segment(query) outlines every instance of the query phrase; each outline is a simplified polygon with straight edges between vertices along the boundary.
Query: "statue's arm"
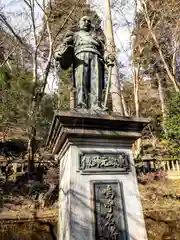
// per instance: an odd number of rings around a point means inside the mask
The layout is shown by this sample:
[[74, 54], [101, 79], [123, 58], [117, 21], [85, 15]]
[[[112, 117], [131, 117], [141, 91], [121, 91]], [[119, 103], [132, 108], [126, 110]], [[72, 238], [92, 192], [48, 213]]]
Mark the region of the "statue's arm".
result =
[[74, 39], [74, 33], [72, 31], [68, 31], [65, 36], [64, 41], [64, 43], [69, 45], [73, 45]]
[[55, 52], [54, 56], [57, 62], [58, 61], [60, 63], [60, 67], [64, 70], [68, 69], [73, 63], [74, 49], [74, 37], [72, 33], [71, 34], [68, 32], [65, 37], [63, 43], [59, 46]]
[[59, 46], [58, 47], [55, 51], [55, 52], [54, 56], [57, 61], [63, 58], [64, 55], [66, 51], [69, 46], [73, 47], [74, 41], [74, 37], [73, 32], [69, 32], [71, 31], [67, 32], [64, 39], [62, 44]]
[[102, 36], [98, 36], [97, 38], [97, 42], [98, 41], [100, 45], [100, 49], [99, 49], [102, 55], [104, 55], [105, 51], [105, 40]]

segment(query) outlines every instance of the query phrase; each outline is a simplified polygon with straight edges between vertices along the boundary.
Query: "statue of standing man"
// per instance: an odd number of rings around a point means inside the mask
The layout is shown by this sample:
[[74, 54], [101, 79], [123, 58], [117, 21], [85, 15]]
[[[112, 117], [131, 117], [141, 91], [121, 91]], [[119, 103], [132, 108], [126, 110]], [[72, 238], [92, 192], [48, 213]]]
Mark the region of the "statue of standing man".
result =
[[104, 43], [101, 38], [91, 31], [92, 27], [90, 18], [86, 16], [81, 18], [79, 25], [80, 30], [78, 32], [72, 33], [67, 34], [62, 45], [56, 55], [56, 60], [58, 60], [62, 69], [67, 70], [73, 63], [73, 74], [74, 84], [76, 91], [76, 107], [82, 109], [101, 110], [103, 109], [102, 98], [102, 92], [104, 88], [104, 69], [105, 65], [104, 58]]

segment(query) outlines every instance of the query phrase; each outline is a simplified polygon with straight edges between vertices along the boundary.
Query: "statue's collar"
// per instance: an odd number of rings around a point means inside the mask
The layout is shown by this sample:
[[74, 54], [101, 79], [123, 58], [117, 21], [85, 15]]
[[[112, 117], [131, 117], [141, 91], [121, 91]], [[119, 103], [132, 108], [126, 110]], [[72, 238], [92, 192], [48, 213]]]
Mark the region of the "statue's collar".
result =
[[88, 35], [91, 35], [91, 32], [89, 30], [88, 32], [83, 30], [80, 30], [79, 33], [84, 33]]

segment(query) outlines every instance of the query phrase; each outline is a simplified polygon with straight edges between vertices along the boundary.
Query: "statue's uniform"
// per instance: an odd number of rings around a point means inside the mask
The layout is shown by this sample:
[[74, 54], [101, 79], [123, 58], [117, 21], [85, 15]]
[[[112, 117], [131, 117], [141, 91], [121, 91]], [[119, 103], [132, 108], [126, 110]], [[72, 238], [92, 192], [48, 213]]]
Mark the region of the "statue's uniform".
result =
[[94, 37], [88, 32], [81, 31], [76, 33], [73, 37], [74, 53], [75, 58], [74, 61], [74, 72], [76, 92], [76, 100], [77, 106], [83, 107], [83, 104], [87, 108], [96, 108], [101, 107], [102, 97], [102, 91], [104, 87], [104, 70], [103, 49], [103, 45], [98, 39]]
[[76, 106], [81, 108], [92, 109], [97, 109], [102, 108], [102, 91], [104, 87], [104, 62], [103, 58], [104, 52], [104, 44], [95, 36], [90, 32], [81, 30], [77, 32], [66, 37], [64, 42], [57, 51], [56, 59], [58, 59], [60, 63], [61, 68], [65, 70], [69, 68], [73, 63], [73, 71], [74, 85], [76, 89]]

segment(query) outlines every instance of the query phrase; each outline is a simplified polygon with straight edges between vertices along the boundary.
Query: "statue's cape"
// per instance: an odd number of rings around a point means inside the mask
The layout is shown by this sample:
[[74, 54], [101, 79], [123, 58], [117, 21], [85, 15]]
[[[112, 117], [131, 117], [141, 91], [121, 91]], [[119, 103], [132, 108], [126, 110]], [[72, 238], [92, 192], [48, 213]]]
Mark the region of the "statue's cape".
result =
[[64, 45], [60, 48], [62, 49], [59, 51], [57, 60], [58, 60], [62, 69], [65, 70], [69, 68], [73, 63], [74, 49], [75, 48], [71, 45]]

